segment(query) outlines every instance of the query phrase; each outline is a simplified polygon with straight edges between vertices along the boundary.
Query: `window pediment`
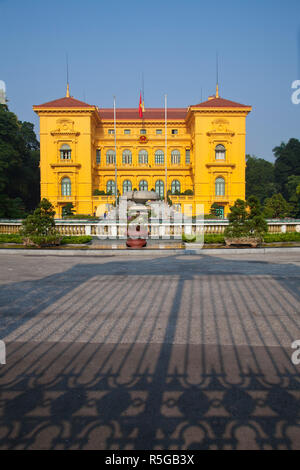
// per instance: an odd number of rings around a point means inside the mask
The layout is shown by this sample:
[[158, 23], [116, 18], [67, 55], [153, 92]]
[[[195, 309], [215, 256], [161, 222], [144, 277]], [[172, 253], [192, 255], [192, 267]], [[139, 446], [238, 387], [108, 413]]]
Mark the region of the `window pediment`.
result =
[[74, 130], [74, 121], [67, 119], [58, 119], [56, 122], [57, 127], [54, 130], [50, 131], [51, 135], [75, 135], [77, 136], [81, 134], [79, 132]]
[[229, 128], [229, 123], [227, 120], [223, 119], [217, 119], [211, 122], [211, 128], [207, 133], [208, 136], [218, 136], [218, 137], [222, 136], [233, 137], [236, 133]]

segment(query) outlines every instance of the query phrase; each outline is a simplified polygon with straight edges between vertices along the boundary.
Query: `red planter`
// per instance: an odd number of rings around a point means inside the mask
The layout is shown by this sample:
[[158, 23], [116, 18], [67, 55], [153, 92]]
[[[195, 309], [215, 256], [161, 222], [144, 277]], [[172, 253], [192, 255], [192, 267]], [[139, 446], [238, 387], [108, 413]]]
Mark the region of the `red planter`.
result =
[[147, 240], [145, 239], [135, 239], [127, 238], [127, 239], [126, 243], [127, 247], [134, 248], [141, 248], [146, 246], [147, 242]]

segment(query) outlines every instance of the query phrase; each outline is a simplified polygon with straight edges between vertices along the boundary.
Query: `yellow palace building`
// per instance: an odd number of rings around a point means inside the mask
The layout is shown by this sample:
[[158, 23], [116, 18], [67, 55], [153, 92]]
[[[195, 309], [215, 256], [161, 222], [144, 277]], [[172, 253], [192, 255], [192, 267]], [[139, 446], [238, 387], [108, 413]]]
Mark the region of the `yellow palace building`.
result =
[[220, 97], [217, 88], [216, 95], [201, 103], [184, 108], [168, 108], [166, 121], [164, 108], [147, 108], [140, 117], [138, 108], [116, 108], [116, 136], [114, 130], [114, 110], [87, 104], [70, 96], [68, 87], [66, 97], [32, 107], [40, 118], [40, 142], [41, 198], [47, 198], [54, 206], [58, 217], [62, 216], [65, 204], [71, 201], [77, 214], [101, 215], [114, 200], [115, 188], [115, 168], [117, 168], [117, 181], [118, 193], [122, 195], [131, 190], [155, 190], [163, 198], [167, 191], [171, 200], [178, 208], [191, 203], [195, 214], [197, 204], [204, 204], [204, 213], [209, 213], [213, 203], [217, 204], [219, 213], [226, 215], [237, 198], [245, 199], [245, 153], [246, 117], [252, 108]]

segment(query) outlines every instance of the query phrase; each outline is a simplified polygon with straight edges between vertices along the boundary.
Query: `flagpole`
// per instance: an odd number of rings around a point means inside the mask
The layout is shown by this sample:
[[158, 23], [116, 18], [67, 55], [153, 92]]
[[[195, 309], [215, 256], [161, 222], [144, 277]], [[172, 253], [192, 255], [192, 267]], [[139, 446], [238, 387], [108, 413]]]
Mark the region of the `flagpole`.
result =
[[142, 73], [142, 108], [143, 112], [145, 111], [144, 102], [144, 73]]
[[114, 95], [114, 135], [115, 153], [115, 204], [117, 208], [117, 152], [116, 133], [116, 99]]
[[165, 201], [167, 204], [167, 154], [168, 156], [167, 149], [167, 94], [165, 94]]

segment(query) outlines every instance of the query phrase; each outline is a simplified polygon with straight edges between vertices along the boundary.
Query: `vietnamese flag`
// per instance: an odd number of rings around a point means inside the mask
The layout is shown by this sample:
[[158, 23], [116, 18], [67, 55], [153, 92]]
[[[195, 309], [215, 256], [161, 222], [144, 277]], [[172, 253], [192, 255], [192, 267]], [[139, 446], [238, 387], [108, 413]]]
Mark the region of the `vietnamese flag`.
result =
[[142, 118], [143, 118], [143, 113], [142, 100], [142, 96], [140, 91], [139, 109], [139, 117]]

